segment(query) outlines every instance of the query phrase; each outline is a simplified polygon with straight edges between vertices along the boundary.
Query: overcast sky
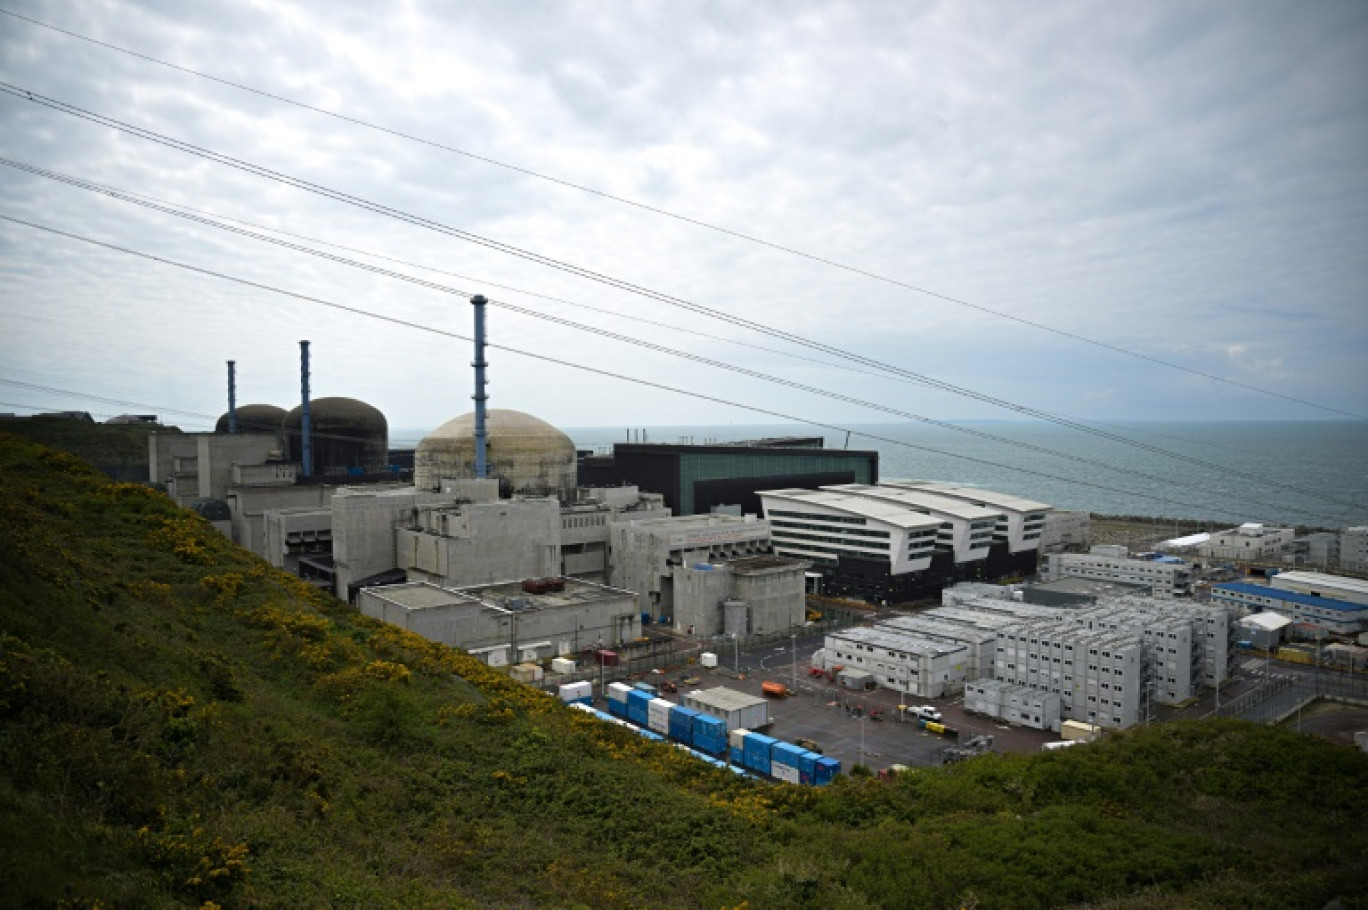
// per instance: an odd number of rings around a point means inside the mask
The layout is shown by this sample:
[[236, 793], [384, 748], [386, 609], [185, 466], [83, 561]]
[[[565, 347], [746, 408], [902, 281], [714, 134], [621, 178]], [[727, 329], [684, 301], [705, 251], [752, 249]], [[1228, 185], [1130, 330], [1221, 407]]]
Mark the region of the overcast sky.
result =
[[[47, 2], [0, 0], [0, 7], [83, 36], [467, 153], [447, 151], [219, 83], [0, 14], [0, 82], [449, 227], [983, 394], [1059, 414], [1098, 419], [1321, 418], [1368, 413], [1368, 11], [1364, 2], [929, 3], [644, 2]], [[312, 341], [314, 395], [359, 397], [384, 411], [392, 427], [429, 428], [471, 409], [471, 343], [309, 303], [0, 220], [0, 411], [154, 412], [191, 430], [226, 410], [226, 360], [237, 361], [239, 404], [299, 402], [298, 340]], [[602, 283], [280, 184], [8, 95], [0, 95], [0, 156], [293, 236], [295, 241], [487, 297], [900, 410], [941, 418], [1011, 418], [1014, 412], [916, 384]], [[490, 341], [685, 390], [685, 396], [497, 350], [490, 351], [491, 406], [528, 411], [561, 426], [634, 426], [774, 422], [704, 396], [843, 425], [897, 419], [886, 413], [764, 382], [490, 307]], [[399, 282], [0, 166], [0, 215], [467, 337], [473, 317], [464, 296]], [[736, 232], [848, 267], [839, 268], [725, 233]], [[641, 204], [637, 207], [564, 185], [569, 182]], [[111, 404], [15, 383], [117, 399]]]

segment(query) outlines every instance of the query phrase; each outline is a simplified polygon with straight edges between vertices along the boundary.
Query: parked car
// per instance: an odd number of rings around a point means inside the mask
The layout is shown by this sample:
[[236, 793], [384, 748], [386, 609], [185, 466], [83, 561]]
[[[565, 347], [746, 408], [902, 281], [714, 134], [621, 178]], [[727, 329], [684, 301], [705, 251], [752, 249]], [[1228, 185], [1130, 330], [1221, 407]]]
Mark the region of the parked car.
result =
[[908, 710], [914, 716], [931, 721], [940, 722], [944, 719], [940, 711], [933, 706], [924, 705], [922, 706], [911, 706]]

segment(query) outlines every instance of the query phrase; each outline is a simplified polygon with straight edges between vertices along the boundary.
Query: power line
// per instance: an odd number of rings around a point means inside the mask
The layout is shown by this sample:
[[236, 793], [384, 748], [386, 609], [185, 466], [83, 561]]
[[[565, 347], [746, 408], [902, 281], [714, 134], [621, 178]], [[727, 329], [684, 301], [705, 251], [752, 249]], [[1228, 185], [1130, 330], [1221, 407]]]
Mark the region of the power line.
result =
[[1368, 419], [1368, 415], [1358, 414], [1267, 389], [1135, 351], [992, 308], [740, 231], [690, 217], [578, 183], [326, 109], [177, 64], [96, 39], [0, 8], [1, 13], [41, 27], [167, 68], [315, 113], [585, 193], [610, 201], [797, 257], [1066, 338], [1071, 340], [1238, 388], [1324, 411], [1358, 419]]
[[[906, 377], [865, 370], [849, 365], [700, 331], [690, 327], [667, 323], [563, 298], [419, 263], [260, 224], [233, 216], [192, 207], [144, 194], [58, 173], [38, 166], [0, 157], [0, 162], [11, 167], [104, 195], [153, 208], [181, 217], [186, 213], [222, 220], [270, 234], [293, 238], [436, 274], [475, 282], [484, 287], [493, 287], [556, 303], [689, 335], [861, 375], [917, 385], [922, 384]], [[1247, 450], [1208, 441], [1175, 436], [1140, 427], [1126, 426], [1064, 415], [1080, 423], [1120, 431], [1249, 455]]]
[[[1142, 471], [1118, 469], [1103, 462], [955, 424], [754, 370], [533, 310], [503, 301], [491, 300], [491, 304], [516, 313], [686, 360], [929, 425], [1074, 462], [1167, 484], [1202, 489], [1198, 484], [1174, 480]], [[188, 220], [323, 259], [440, 292], [470, 298], [469, 292], [258, 233], [202, 215], [188, 213], [73, 177], [0, 157], [1, 162], [25, 171]], [[1198, 459], [1173, 453], [1188, 463], [1342, 506], [1360, 509], [1361, 503], [1349, 502], [1325, 494]], [[1256, 503], [1267, 508], [1267, 503]]]
[[[1191, 506], [1190, 502], [1062, 476], [943, 450], [743, 403], [632, 376], [494, 342], [487, 342], [488, 347], [525, 357], [692, 398], [842, 433], [858, 432], [862, 437], [902, 447], [1067, 483], [1174, 505]], [[474, 341], [470, 336], [409, 320], [286, 290], [281, 288], [81, 236], [0, 213], [0, 220], [16, 223], [85, 243], [193, 272], [344, 312], [462, 341]], [[1245, 516], [1214, 506], [1211, 512], [1237, 517]], [[1299, 509], [1299, 513], [1309, 517], [1336, 519]]]
[[1, 82], [0, 90], [50, 108], [255, 175], [403, 222], [475, 244], [663, 303], [750, 329], [757, 332], [918, 381], [928, 386], [1066, 427], [1128, 446], [1194, 463], [1201, 461], [1045, 411], [1005, 400], [898, 367], [699, 304], [434, 221], [209, 150]]

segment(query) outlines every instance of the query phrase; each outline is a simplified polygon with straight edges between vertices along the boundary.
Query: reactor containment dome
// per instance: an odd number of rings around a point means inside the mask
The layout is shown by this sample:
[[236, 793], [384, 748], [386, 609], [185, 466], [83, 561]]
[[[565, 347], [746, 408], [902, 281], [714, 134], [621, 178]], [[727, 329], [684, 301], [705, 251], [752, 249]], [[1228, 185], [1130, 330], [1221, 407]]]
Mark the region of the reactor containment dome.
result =
[[[320, 475], [381, 472], [388, 459], [388, 426], [386, 418], [378, 409], [362, 401], [343, 397], [324, 397], [310, 401], [310, 417], [314, 473]], [[282, 433], [288, 445], [290, 461], [302, 462], [303, 450], [301, 433], [302, 407], [296, 406], [282, 420]]]
[[[499, 479], [509, 492], [537, 495], [555, 495], [574, 488], [577, 481], [576, 450], [570, 438], [550, 424], [526, 413], [503, 409], [489, 409], [487, 413], [486, 463], [488, 476]], [[442, 479], [467, 479], [475, 477], [474, 413], [469, 413], [444, 423], [420, 442], [415, 453], [415, 486], [421, 489], [437, 490]]]
[[[237, 433], [266, 433], [278, 436], [287, 413], [284, 409], [273, 405], [256, 403], [244, 405], [236, 408]], [[227, 434], [229, 427], [229, 413], [224, 413], [217, 421], [214, 433], [219, 434]]]

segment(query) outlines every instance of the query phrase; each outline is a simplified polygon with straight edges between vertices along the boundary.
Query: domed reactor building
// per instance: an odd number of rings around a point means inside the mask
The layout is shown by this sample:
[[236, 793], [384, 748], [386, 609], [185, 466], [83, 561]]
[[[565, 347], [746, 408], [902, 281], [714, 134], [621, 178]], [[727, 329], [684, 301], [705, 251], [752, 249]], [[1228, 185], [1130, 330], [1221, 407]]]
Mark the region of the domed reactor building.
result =
[[[362, 401], [341, 397], [328, 397], [311, 400], [310, 415], [313, 475], [326, 475], [377, 473], [383, 471], [388, 458], [388, 427], [386, 418], [379, 410]], [[286, 415], [280, 425], [290, 461], [303, 462], [302, 423], [302, 406], [297, 406]]]
[[[268, 433], [274, 435], [279, 435], [282, 423], [288, 413], [282, 408], [268, 404], [249, 404], [236, 408], [236, 432], [241, 433]], [[230, 419], [228, 413], [224, 413], [217, 421], [214, 432], [218, 434], [228, 434]]]
[[[534, 495], [556, 495], [574, 488], [577, 482], [576, 450], [570, 438], [548, 423], [526, 413], [503, 409], [491, 409], [486, 412], [487, 441], [486, 448], [486, 474], [500, 480], [501, 491]], [[473, 412], [448, 421], [419, 442], [415, 455], [415, 485], [418, 489], [437, 490], [442, 479], [467, 479], [475, 477], [475, 416]]]

